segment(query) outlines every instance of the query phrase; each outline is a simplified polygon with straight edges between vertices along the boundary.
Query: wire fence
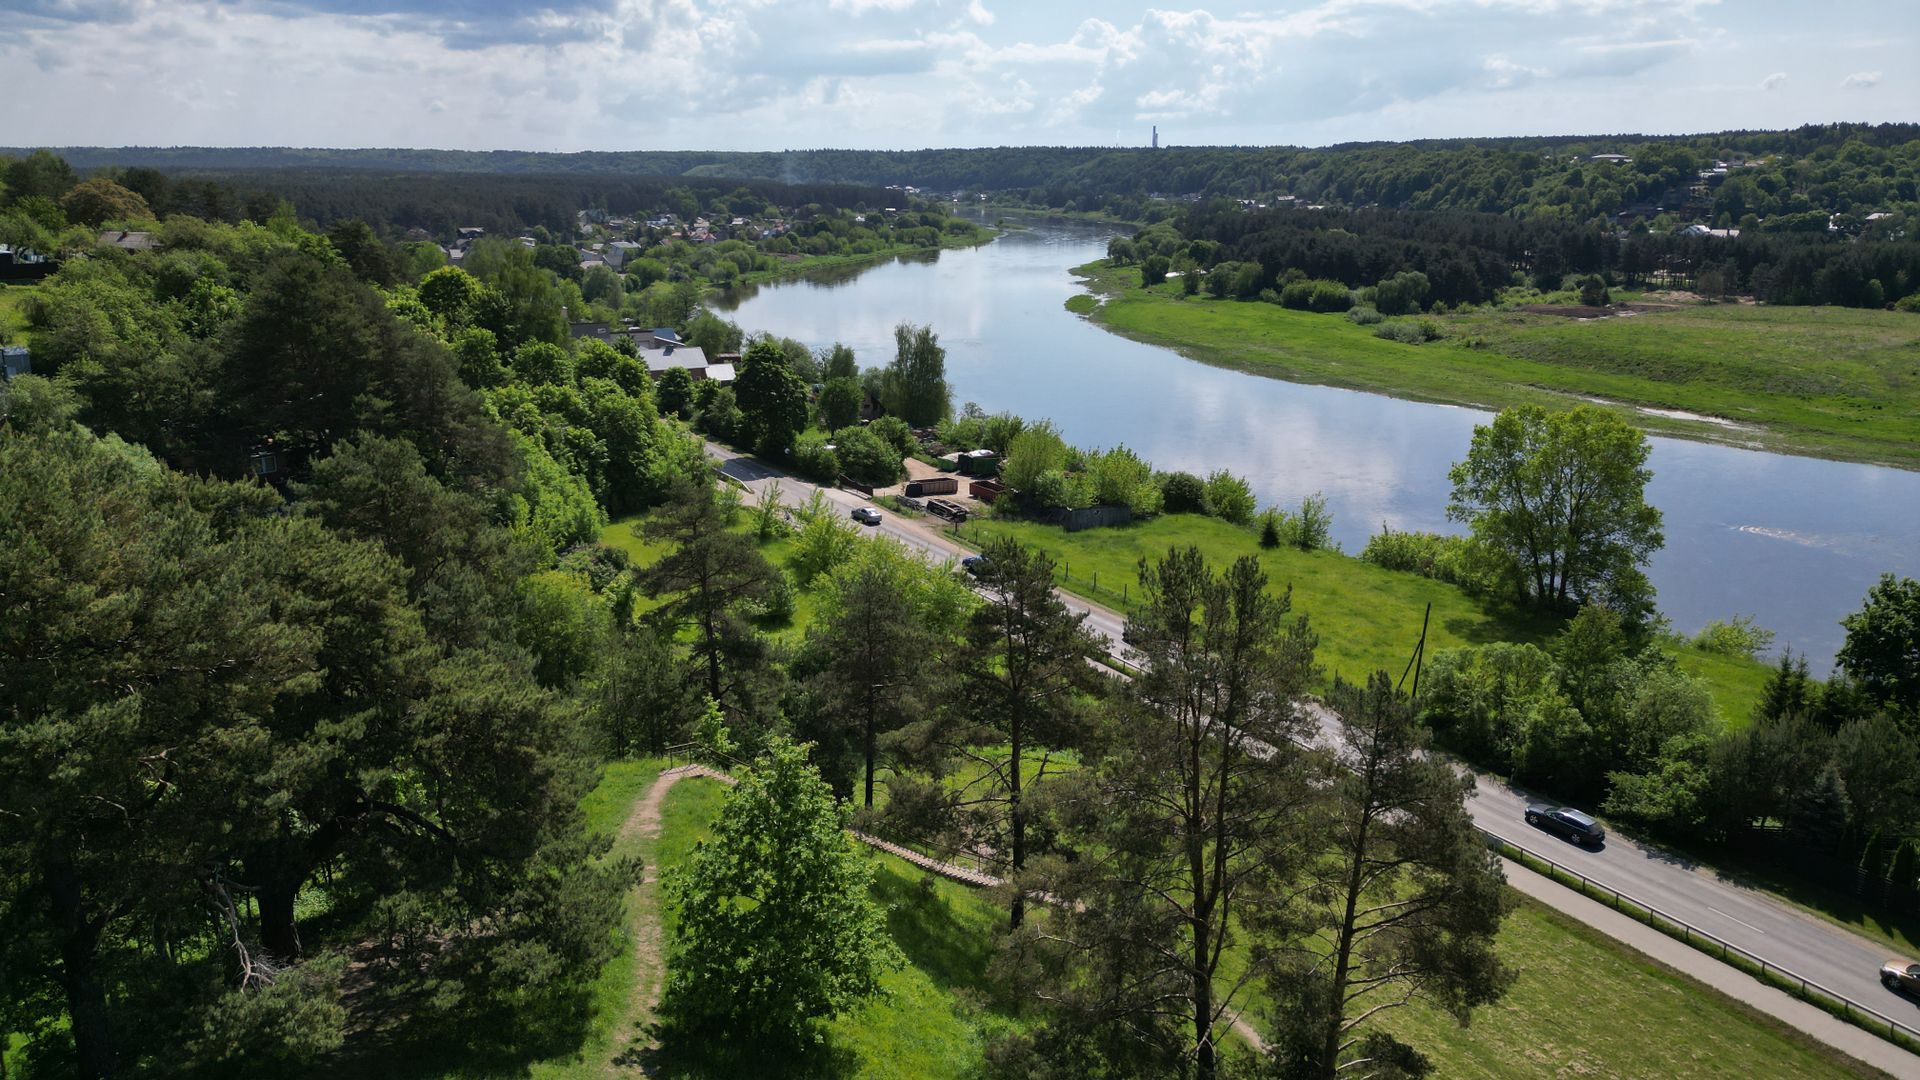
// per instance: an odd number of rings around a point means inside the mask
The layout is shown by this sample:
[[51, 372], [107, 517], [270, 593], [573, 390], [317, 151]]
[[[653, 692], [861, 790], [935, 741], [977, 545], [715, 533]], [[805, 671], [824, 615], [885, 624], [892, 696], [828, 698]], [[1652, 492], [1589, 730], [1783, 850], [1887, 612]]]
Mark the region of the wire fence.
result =
[[1746, 950], [1654, 906], [1595, 881], [1581, 873], [1531, 849], [1482, 829], [1482, 835], [1491, 848], [1555, 880], [1694, 948], [1742, 970], [1798, 998], [1912, 1052], [1920, 1052], [1920, 1031], [1778, 964]]

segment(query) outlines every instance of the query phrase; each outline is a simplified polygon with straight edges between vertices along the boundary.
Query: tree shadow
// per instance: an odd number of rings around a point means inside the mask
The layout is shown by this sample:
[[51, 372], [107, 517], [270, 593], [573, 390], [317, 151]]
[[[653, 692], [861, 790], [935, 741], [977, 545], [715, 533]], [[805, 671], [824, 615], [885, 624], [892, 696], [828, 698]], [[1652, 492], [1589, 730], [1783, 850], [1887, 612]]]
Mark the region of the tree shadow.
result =
[[613, 1065], [640, 1070], [644, 1075], [683, 1080], [702, 1080], [741, 1077], [766, 1078], [806, 1077], [839, 1080], [857, 1075], [859, 1061], [854, 1051], [832, 1044], [822, 1032], [817, 1039], [764, 1041], [723, 1031], [693, 1032], [669, 1023], [643, 1026], [627, 1049], [613, 1059]]

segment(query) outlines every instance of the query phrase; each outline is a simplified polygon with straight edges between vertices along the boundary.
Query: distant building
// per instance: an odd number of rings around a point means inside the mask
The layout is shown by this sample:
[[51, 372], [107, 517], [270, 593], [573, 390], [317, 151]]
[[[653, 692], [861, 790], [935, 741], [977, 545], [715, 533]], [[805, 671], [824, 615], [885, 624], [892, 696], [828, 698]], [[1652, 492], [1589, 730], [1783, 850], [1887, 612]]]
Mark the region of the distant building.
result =
[[1152, 148], [1157, 150], [1160, 147], [1157, 129], [1157, 125], [1152, 126], [1152, 137], [1151, 144]]
[[18, 376], [32, 374], [30, 353], [26, 347], [18, 346], [0, 347], [0, 381], [9, 380]]
[[1738, 238], [1741, 230], [1737, 228], [1714, 228], [1698, 223], [1693, 223], [1680, 230], [1680, 235], [1700, 237], [1709, 237], [1727, 239]]
[[37, 281], [54, 272], [58, 264], [40, 254], [0, 243], [0, 282], [30, 282]]
[[1613, 164], [1631, 164], [1633, 159], [1629, 156], [1617, 154], [1597, 154], [1590, 157], [1589, 161]]
[[98, 245], [115, 247], [132, 252], [152, 251], [160, 246], [156, 237], [151, 232], [114, 230], [101, 233], [98, 238]]
[[628, 260], [638, 257], [644, 249], [644, 245], [628, 241], [615, 241], [606, 245], [604, 255], [606, 263], [616, 269], [621, 269]]

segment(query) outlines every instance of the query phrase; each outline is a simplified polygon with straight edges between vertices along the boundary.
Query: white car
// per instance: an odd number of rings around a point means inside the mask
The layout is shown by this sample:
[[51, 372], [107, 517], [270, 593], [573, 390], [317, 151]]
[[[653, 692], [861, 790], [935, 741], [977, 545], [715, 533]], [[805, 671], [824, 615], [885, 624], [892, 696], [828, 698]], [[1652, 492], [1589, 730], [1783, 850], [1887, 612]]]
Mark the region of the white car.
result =
[[851, 516], [855, 521], [868, 526], [878, 526], [883, 518], [879, 512], [871, 507], [859, 507], [852, 510]]

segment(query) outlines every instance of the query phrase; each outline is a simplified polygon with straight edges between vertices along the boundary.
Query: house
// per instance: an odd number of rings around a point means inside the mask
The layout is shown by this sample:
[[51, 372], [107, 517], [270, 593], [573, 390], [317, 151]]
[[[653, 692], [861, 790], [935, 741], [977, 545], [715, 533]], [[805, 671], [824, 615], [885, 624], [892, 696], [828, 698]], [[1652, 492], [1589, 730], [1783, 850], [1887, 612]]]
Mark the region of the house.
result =
[[485, 229], [478, 227], [461, 227], [456, 230], [457, 243], [463, 247], [468, 246], [474, 241], [485, 235]]
[[1681, 236], [1708, 237], [1727, 239], [1737, 238], [1741, 231], [1737, 228], [1714, 228], [1698, 223], [1693, 223], [1678, 231]]
[[640, 358], [646, 365], [650, 375], [657, 378], [674, 368], [684, 368], [697, 380], [705, 378], [710, 363], [701, 347], [681, 344], [676, 342], [651, 345], [636, 335]]
[[1631, 164], [1633, 160], [1630, 156], [1616, 154], [1594, 154], [1588, 159], [1593, 162], [1613, 164]]
[[132, 252], [152, 251], [160, 246], [156, 237], [151, 232], [111, 230], [100, 234], [98, 238], [98, 245], [115, 247]]
[[16, 377], [32, 373], [30, 354], [28, 348], [21, 346], [0, 346], [0, 381], [10, 380]]
[[644, 250], [644, 245], [629, 241], [614, 241], [606, 246], [604, 255], [606, 263], [617, 270], [622, 268], [629, 259], [637, 258]]

